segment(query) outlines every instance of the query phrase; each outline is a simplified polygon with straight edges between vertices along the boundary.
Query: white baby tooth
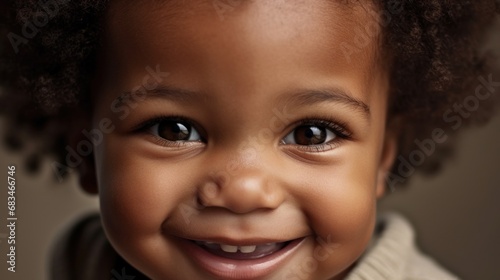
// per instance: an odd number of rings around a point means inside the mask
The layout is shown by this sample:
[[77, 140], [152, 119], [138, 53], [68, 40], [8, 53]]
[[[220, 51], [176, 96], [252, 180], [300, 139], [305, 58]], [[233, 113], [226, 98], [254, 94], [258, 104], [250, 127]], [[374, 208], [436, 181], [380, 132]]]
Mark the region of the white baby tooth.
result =
[[240, 252], [245, 253], [251, 253], [255, 251], [256, 249], [256, 245], [252, 245], [250, 246], [240, 246], [239, 248]]
[[221, 249], [225, 252], [232, 253], [236, 253], [238, 249], [238, 246], [234, 246], [230, 245], [220, 244]]

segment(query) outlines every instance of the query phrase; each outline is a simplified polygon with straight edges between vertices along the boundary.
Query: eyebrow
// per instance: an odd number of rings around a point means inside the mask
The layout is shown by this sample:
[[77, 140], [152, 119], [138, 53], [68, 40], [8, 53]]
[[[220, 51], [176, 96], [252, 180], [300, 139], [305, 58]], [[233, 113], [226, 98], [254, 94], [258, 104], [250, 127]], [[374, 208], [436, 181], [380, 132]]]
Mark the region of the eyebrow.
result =
[[[351, 93], [340, 88], [327, 88], [329, 89], [310, 90], [312, 89], [294, 91], [294, 93], [288, 94], [281, 98], [287, 105], [291, 105], [299, 107], [304, 106], [311, 106], [327, 102], [344, 104], [354, 110], [359, 111], [369, 118], [370, 114], [370, 107], [362, 101], [353, 97]], [[136, 102], [141, 102], [133, 99], [138, 96], [141, 99], [151, 97], [156, 97], [169, 100], [173, 102], [188, 104], [199, 98], [207, 99], [207, 95], [200, 92], [192, 91], [173, 87], [162, 86], [149, 90], [143, 88], [139, 91], [126, 91], [116, 99], [121, 103]]]
[[364, 102], [356, 98], [349, 92], [340, 88], [327, 88], [329, 89], [309, 90], [305, 90], [297, 91], [286, 97], [288, 104], [292, 104], [296, 106], [309, 106], [316, 105], [322, 103], [328, 102], [335, 103], [340, 103], [349, 107], [354, 110], [359, 111], [365, 115], [368, 119], [370, 115], [370, 107]]
[[205, 98], [207, 97], [204, 94], [197, 92], [178, 88], [165, 86], [161, 86], [151, 89], [146, 89], [143, 87], [136, 91], [127, 91], [121, 94], [117, 99], [121, 104], [131, 102], [137, 103], [141, 100], [135, 100], [136, 97], [140, 99], [155, 97], [164, 99], [169, 100], [173, 102], [180, 103], [189, 103], [200, 97]]

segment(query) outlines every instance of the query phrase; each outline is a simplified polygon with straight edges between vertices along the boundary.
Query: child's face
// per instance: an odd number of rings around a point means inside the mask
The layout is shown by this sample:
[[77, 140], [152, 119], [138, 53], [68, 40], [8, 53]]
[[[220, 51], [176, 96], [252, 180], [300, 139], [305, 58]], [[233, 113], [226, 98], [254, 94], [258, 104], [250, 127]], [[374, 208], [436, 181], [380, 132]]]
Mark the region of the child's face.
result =
[[[344, 275], [366, 248], [374, 227], [377, 198], [382, 195], [384, 178], [393, 158], [394, 146], [386, 137], [387, 77], [376, 57], [378, 36], [373, 33], [377, 21], [365, 12], [371, 7], [346, 6], [325, 1], [179, 1], [161, 5], [154, 1], [138, 1], [131, 4], [115, 1], [107, 15], [104, 58], [95, 96], [94, 129], [107, 117], [114, 127], [95, 149], [96, 171], [104, 227], [112, 244], [127, 261], [154, 279], [337, 279]], [[193, 241], [213, 242], [242, 247], [235, 253], [223, 252], [219, 245], [200, 245]], [[137, 94], [118, 102], [116, 97], [141, 86], [148, 89], [147, 96]], [[362, 48], [347, 59], [343, 49], [348, 45]], [[359, 35], [366, 36], [366, 46], [359, 46]], [[226, 251], [235, 250], [233, 246], [223, 246]]]

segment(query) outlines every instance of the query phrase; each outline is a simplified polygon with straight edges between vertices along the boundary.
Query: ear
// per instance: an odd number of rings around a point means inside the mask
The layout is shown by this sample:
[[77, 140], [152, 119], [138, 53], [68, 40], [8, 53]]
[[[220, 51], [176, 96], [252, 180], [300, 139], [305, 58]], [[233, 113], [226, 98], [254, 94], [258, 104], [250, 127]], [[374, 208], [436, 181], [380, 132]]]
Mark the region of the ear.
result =
[[75, 151], [80, 151], [82, 148], [91, 150], [82, 154], [78, 154], [81, 159], [80, 163], [76, 168], [78, 172], [80, 187], [86, 192], [90, 194], [97, 194], [98, 190], [96, 172], [94, 158], [94, 145], [87, 139], [83, 133], [83, 130], [90, 128], [90, 117], [88, 113], [80, 111], [81, 112], [76, 113], [73, 127], [69, 134], [68, 141], [71, 148]]
[[387, 125], [380, 161], [378, 172], [376, 192], [377, 198], [381, 198], [385, 194], [386, 190], [386, 179], [394, 163], [398, 149], [398, 141], [399, 121], [394, 121]]

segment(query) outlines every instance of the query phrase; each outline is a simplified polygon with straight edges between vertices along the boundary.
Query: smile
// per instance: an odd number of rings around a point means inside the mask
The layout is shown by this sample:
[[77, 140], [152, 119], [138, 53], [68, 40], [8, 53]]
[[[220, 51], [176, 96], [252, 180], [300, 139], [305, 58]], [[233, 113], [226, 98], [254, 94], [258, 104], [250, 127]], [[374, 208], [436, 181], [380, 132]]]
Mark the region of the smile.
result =
[[286, 246], [290, 242], [269, 243], [261, 245], [256, 245], [236, 246], [211, 242], [195, 241], [196, 244], [211, 253], [219, 256], [234, 259], [254, 259], [263, 257], [274, 253], [280, 250]]
[[274, 242], [255, 244], [245, 242], [239, 243], [244, 245], [231, 245], [216, 242], [195, 240], [181, 239], [180, 243], [187, 254], [202, 268], [217, 278], [228, 279], [250, 279], [267, 276], [285, 264], [288, 259], [295, 253], [306, 238], [304, 237], [292, 240], [280, 242]]

